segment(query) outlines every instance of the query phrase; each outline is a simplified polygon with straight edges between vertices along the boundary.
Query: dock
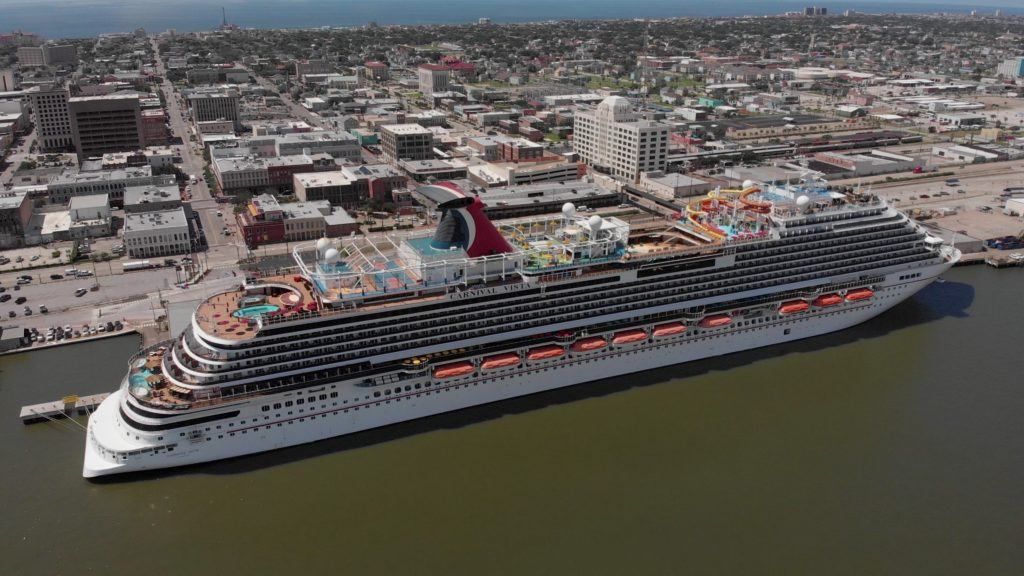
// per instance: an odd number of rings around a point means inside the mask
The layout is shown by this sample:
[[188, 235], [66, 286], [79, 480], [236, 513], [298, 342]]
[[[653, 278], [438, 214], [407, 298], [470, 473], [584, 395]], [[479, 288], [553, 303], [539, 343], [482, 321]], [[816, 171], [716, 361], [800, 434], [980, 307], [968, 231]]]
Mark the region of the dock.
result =
[[111, 393], [102, 393], [82, 397], [71, 395], [55, 401], [22, 407], [19, 415], [24, 425], [79, 415], [87, 415], [99, 405]]

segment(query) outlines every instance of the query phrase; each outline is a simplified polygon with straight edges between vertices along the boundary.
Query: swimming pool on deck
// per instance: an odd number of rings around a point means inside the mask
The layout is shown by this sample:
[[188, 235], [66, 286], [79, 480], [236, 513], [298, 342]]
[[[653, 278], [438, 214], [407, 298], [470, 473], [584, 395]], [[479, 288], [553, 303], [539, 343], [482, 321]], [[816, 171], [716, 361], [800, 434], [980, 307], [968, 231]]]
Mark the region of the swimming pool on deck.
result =
[[267, 304], [262, 304], [264, 305], [251, 306], [239, 309], [232, 313], [232, 316], [239, 318], [249, 318], [257, 316], [261, 314], [268, 314], [279, 310], [278, 306]]

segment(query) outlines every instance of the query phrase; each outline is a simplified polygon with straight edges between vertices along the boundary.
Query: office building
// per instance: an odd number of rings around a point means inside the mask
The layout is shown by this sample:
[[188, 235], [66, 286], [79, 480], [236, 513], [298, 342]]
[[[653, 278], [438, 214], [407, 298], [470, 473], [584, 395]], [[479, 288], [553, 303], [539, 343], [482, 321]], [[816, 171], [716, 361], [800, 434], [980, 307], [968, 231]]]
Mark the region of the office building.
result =
[[428, 96], [433, 93], [438, 92], [444, 92], [448, 91], [450, 84], [451, 72], [449, 68], [445, 66], [432, 64], [423, 64], [418, 67], [419, 91]]
[[188, 103], [192, 113], [192, 121], [197, 122], [224, 120], [230, 120], [234, 125], [236, 129], [240, 128], [239, 101], [239, 94], [233, 90], [226, 91], [194, 92], [188, 96]]
[[605, 98], [594, 110], [582, 110], [575, 113], [573, 146], [583, 162], [600, 171], [635, 182], [642, 172], [664, 169], [666, 165], [669, 128], [667, 124], [640, 119], [627, 99], [617, 96]]
[[62, 88], [47, 89], [28, 92], [31, 105], [38, 146], [41, 152], [63, 152], [74, 148], [74, 144], [68, 109], [68, 92]]
[[105, 96], [69, 98], [68, 104], [70, 123], [76, 152], [80, 159], [95, 156], [101, 156], [105, 153], [137, 150], [144, 147], [142, 136], [142, 118], [138, 95], [134, 94], [114, 94]]
[[380, 127], [382, 149], [384, 154], [391, 160], [409, 159], [414, 160], [424, 160], [433, 158], [433, 134], [429, 129], [417, 124], [397, 124]]

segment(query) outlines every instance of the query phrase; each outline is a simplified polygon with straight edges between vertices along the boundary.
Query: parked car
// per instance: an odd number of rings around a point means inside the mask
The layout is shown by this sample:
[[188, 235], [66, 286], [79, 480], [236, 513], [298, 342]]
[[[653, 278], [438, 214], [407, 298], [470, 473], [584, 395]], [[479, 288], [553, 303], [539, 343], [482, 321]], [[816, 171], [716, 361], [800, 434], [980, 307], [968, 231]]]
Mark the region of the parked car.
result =
[[60, 280], [64, 278], [65, 277], [61, 274], [58, 274], [54, 273], [56, 274], [51, 274], [50, 277], [53, 280]]
[[14, 310], [10, 310], [8, 316], [11, 318], [13, 318], [17, 316], [17, 314]]
[[20, 296], [15, 300], [15, 304], [24, 304], [27, 300], [27, 298], [23, 296]]
[[12, 296], [9, 294], [4, 294], [0, 295], [0, 302], [4, 302], [8, 301], [12, 299]]
[[86, 270], [80, 270], [76, 272], [76, 277], [89, 277], [93, 275], [92, 271]]
[[24, 314], [25, 316], [29, 316], [33, 314], [33, 312], [31, 308], [27, 306], [24, 309]]
[[49, 313], [48, 312], [48, 309], [46, 305], [40, 305], [39, 308], [39, 312], [45, 314]]
[[78, 288], [80, 289], [76, 289], [74, 293], [76, 297], [80, 297], [85, 295], [88, 291], [87, 289], [83, 288]]

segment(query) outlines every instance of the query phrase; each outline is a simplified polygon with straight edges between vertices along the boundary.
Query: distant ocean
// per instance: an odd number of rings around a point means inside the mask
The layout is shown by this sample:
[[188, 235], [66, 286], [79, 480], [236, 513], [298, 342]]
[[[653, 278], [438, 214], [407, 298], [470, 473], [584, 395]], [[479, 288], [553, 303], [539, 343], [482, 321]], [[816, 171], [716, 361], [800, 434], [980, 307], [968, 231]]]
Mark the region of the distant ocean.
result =
[[171, 28], [183, 32], [213, 29], [221, 22], [221, 5], [226, 9], [229, 22], [248, 28], [295, 28], [325, 26], [360, 26], [372, 21], [382, 24], [432, 24], [473, 22], [484, 16], [496, 23], [572, 19], [603, 19], [766, 15], [800, 10], [807, 5], [825, 6], [831, 14], [850, 9], [862, 12], [877, 13], [967, 12], [973, 10], [988, 14], [1000, 8], [1006, 14], [1024, 14], [1024, 0], [984, 6], [969, 3], [915, 2], [845, 2], [744, 0], [721, 2], [690, 0], [648, 0], [640, 2], [617, 0], [519, 0], [515, 2], [490, 0], [223, 0], [215, 1], [191, 0], [0, 0], [0, 32], [19, 29], [38, 33], [48, 38], [96, 36], [103, 33], [131, 31], [142, 26], [148, 32], [160, 32]]

